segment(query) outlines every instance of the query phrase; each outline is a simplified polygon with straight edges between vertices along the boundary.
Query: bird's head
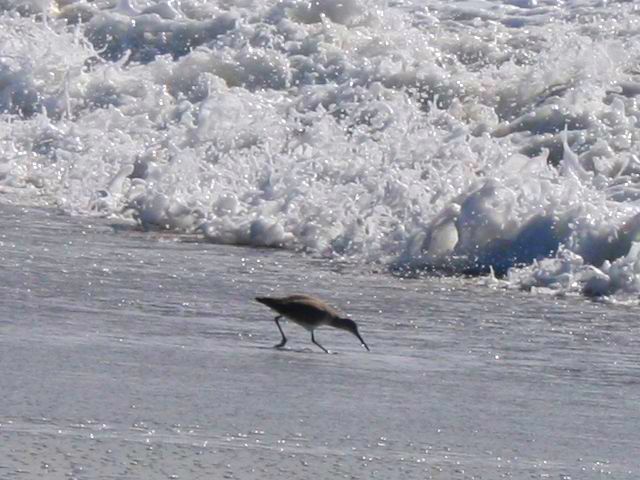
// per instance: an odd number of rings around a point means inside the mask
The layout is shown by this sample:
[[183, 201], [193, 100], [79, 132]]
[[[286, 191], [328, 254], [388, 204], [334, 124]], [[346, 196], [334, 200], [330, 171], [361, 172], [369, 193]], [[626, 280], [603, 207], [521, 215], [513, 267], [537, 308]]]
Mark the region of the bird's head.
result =
[[365, 347], [367, 351], [371, 351], [368, 346], [359, 333], [357, 324], [353, 320], [346, 318], [337, 318], [333, 320], [332, 325], [333, 327], [345, 330], [350, 332], [356, 336], [360, 340], [361, 344]]

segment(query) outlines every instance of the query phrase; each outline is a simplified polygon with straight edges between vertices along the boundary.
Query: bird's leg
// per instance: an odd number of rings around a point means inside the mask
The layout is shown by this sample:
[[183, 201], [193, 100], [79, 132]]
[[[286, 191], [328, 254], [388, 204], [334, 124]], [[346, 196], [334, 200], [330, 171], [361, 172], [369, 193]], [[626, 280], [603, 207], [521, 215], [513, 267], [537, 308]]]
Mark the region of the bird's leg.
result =
[[279, 323], [279, 319], [283, 317], [280, 316], [276, 316], [274, 320], [282, 336], [282, 341], [278, 344], [273, 347], [275, 348], [279, 348], [283, 347], [286, 343], [287, 339]]
[[322, 349], [325, 353], [329, 354], [330, 352], [317, 342], [316, 341], [314, 337], [314, 331], [311, 331], [311, 338], [312, 342]]

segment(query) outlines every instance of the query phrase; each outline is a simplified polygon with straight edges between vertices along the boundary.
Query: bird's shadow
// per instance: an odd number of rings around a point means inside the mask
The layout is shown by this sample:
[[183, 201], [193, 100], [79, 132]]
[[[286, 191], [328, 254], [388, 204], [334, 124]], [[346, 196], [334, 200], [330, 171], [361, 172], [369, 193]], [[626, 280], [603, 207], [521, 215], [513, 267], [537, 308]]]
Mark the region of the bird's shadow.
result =
[[[256, 348], [264, 350], [278, 351], [286, 353], [306, 353], [327, 355], [328, 354], [322, 351], [309, 348], [299, 348], [267, 346], [257, 346]], [[329, 350], [329, 354], [334, 355], [338, 354], [338, 352], [330, 351]]]

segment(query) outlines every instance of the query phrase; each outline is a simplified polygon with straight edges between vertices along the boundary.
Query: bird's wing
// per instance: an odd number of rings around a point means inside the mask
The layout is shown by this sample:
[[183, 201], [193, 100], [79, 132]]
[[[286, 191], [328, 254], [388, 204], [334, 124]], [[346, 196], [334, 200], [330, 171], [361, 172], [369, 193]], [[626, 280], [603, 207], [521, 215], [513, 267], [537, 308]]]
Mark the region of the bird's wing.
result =
[[331, 315], [339, 317], [342, 315], [338, 310], [332, 307], [325, 302], [315, 297], [309, 295], [301, 294], [297, 294], [286, 297], [286, 301], [294, 302], [314, 308], [318, 310], [324, 311]]

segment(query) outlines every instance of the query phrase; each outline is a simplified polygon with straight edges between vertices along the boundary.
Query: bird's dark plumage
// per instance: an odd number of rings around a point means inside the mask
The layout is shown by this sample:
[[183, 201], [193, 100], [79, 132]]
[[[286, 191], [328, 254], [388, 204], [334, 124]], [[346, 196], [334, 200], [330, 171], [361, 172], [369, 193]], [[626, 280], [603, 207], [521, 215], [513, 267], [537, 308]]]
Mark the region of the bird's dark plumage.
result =
[[275, 347], [281, 347], [285, 345], [287, 341], [286, 337], [279, 323], [279, 319], [283, 316], [302, 326], [311, 332], [312, 342], [319, 346], [323, 350], [328, 353], [328, 351], [317, 342], [315, 341], [314, 330], [322, 325], [326, 325], [349, 331], [357, 337], [368, 351], [369, 348], [362, 338], [358, 330], [357, 324], [352, 320], [347, 318], [343, 318], [338, 311], [321, 300], [311, 296], [305, 295], [292, 295], [285, 297], [256, 297], [257, 301], [267, 306], [275, 311], [279, 314], [275, 319], [276, 324], [282, 336], [282, 341]]

